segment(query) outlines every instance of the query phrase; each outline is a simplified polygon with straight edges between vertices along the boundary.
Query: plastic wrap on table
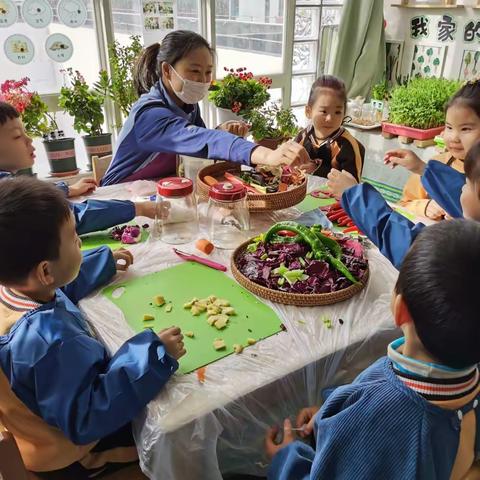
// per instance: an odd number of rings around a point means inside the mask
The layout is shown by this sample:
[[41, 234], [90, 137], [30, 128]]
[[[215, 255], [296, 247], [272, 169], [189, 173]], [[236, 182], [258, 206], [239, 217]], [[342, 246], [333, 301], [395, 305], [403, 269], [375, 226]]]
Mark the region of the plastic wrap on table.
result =
[[[287, 415], [293, 420], [300, 409], [307, 406], [321, 405], [323, 388], [347, 383], [376, 359], [385, 354], [388, 342], [400, 335], [393, 325], [390, 309], [391, 295], [398, 273], [376, 249], [369, 249], [368, 254], [370, 265], [370, 280], [366, 288], [351, 300], [327, 307], [302, 308], [268, 303], [277, 313], [286, 327], [285, 331], [259, 342], [238, 355], [231, 355], [206, 367], [205, 380], [202, 384], [195, 373], [175, 376], [134, 422], [134, 431], [142, 469], [152, 479], [190, 479], [221, 480], [223, 475], [240, 473], [265, 476], [268, 464], [263, 455], [263, 440], [266, 429], [273, 424], [281, 424]], [[120, 310], [98, 292], [80, 304], [99, 337], [112, 353], [133, 334]], [[150, 238], [146, 243], [134, 246], [135, 262], [127, 273], [117, 275], [116, 282], [164, 269], [179, 263], [171, 248]], [[300, 214], [294, 208], [281, 212], [252, 215], [252, 235], [265, 230], [276, 221], [294, 218]], [[215, 250], [209, 259], [228, 265], [231, 252]], [[195, 252], [193, 244], [182, 246], [182, 250]], [[324, 323], [324, 315], [331, 320], [331, 329]]]

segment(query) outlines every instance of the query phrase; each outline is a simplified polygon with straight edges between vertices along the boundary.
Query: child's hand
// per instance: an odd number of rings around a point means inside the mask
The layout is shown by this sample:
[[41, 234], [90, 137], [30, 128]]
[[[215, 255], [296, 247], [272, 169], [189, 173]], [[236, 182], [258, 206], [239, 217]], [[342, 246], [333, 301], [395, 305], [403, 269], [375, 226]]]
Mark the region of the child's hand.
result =
[[89, 194], [95, 191], [97, 184], [93, 178], [82, 178], [77, 182], [69, 186], [68, 193], [68, 197], [70, 198]]
[[248, 124], [242, 121], [228, 121], [218, 125], [217, 129], [229, 132], [230, 133], [242, 137], [246, 136], [250, 128]]
[[304, 438], [309, 436], [313, 432], [314, 424], [314, 419], [315, 415], [319, 410], [319, 408], [315, 406], [311, 407], [308, 407], [301, 410], [298, 414], [296, 420], [296, 428], [304, 428], [300, 432], [300, 436]]
[[179, 327], [172, 327], [164, 329], [157, 333], [169, 355], [178, 360], [181, 356], [185, 355], [186, 351], [184, 347], [183, 338], [184, 338]]
[[145, 202], [135, 202], [135, 216], [141, 216], [150, 218], [155, 219], [156, 217], [161, 218], [167, 218], [169, 213], [170, 206], [170, 202], [159, 202], [147, 201]]
[[133, 257], [132, 253], [128, 250], [123, 248], [119, 248], [119, 249], [112, 252], [114, 258], [117, 271], [126, 271], [133, 262]]
[[353, 186], [358, 184], [358, 183], [354, 176], [348, 172], [344, 170], [340, 171], [333, 168], [328, 175], [328, 179], [327, 184], [332, 193], [338, 201], [341, 198], [344, 191]]
[[419, 175], [423, 174], [426, 164], [413, 152], [409, 150], [403, 149], [393, 150], [387, 151], [384, 157], [384, 162], [386, 165], [390, 165], [392, 169], [398, 165], [402, 166], [411, 172]]
[[446, 217], [446, 213], [438, 203], [433, 200], [430, 200], [425, 211], [426, 216], [431, 219], [436, 220], [440, 220]]
[[294, 441], [295, 439], [291, 429], [292, 429], [291, 421], [287, 418], [284, 422], [284, 426], [283, 439], [281, 443], [275, 443], [275, 439], [279, 431], [278, 425], [267, 430], [265, 438], [265, 447], [266, 455], [270, 461], [276, 453], [280, 450]]

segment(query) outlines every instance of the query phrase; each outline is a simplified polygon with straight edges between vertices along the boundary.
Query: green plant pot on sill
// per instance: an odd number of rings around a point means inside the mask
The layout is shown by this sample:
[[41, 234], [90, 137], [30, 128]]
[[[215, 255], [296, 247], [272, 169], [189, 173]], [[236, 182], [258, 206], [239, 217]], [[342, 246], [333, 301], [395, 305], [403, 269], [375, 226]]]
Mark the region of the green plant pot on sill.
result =
[[76, 162], [74, 138], [62, 138], [60, 139], [43, 141], [50, 167], [50, 174], [54, 176], [63, 177], [61, 176], [75, 175], [78, 171], [77, 163]]
[[98, 156], [100, 157], [112, 154], [112, 150], [111, 133], [106, 133], [99, 135], [87, 135], [82, 137], [83, 139], [88, 159], [87, 168], [90, 172], [92, 169], [92, 156]]

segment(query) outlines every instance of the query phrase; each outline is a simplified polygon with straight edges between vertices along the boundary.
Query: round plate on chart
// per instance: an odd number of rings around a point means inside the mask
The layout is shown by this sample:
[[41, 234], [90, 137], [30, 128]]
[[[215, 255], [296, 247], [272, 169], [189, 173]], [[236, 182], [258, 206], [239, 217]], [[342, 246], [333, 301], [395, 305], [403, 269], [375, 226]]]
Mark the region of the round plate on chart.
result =
[[73, 46], [72, 42], [69, 37], [63, 34], [56, 33], [49, 36], [46, 41], [45, 46], [46, 52], [49, 57], [53, 60], [57, 62], [62, 63], [68, 61], [72, 57], [73, 53]]
[[22, 6], [22, 16], [26, 23], [34, 28], [43, 28], [48, 26], [52, 22], [53, 18], [53, 11], [50, 5], [47, 0], [25, 0]]
[[18, 15], [17, 7], [15, 5], [11, 0], [0, 0], [0, 28], [8, 27], [12, 25], [17, 21]]
[[27, 36], [20, 34], [15, 34], [10, 36], [5, 40], [4, 47], [4, 51], [8, 59], [17, 64], [22, 65], [29, 64], [27, 63], [31, 62], [34, 56], [34, 46], [31, 40]]
[[57, 14], [61, 22], [65, 25], [72, 28], [76, 28], [84, 25], [87, 19], [88, 12], [85, 4], [83, 0], [61, 0], [57, 7]]

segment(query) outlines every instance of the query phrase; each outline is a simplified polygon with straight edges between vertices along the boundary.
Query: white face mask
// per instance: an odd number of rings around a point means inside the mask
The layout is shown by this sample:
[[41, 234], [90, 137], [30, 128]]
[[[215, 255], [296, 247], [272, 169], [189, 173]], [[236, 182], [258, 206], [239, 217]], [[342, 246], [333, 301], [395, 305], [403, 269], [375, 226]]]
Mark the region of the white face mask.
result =
[[180, 100], [187, 104], [195, 104], [202, 100], [206, 95], [210, 87], [210, 83], [197, 82], [186, 79], [180, 76], [172, 66], [170, 67], [177, 77], [183, 82], [183, 86], [181, 91], [176, 91], [171, 82], [170, 84], [176, 95]]

